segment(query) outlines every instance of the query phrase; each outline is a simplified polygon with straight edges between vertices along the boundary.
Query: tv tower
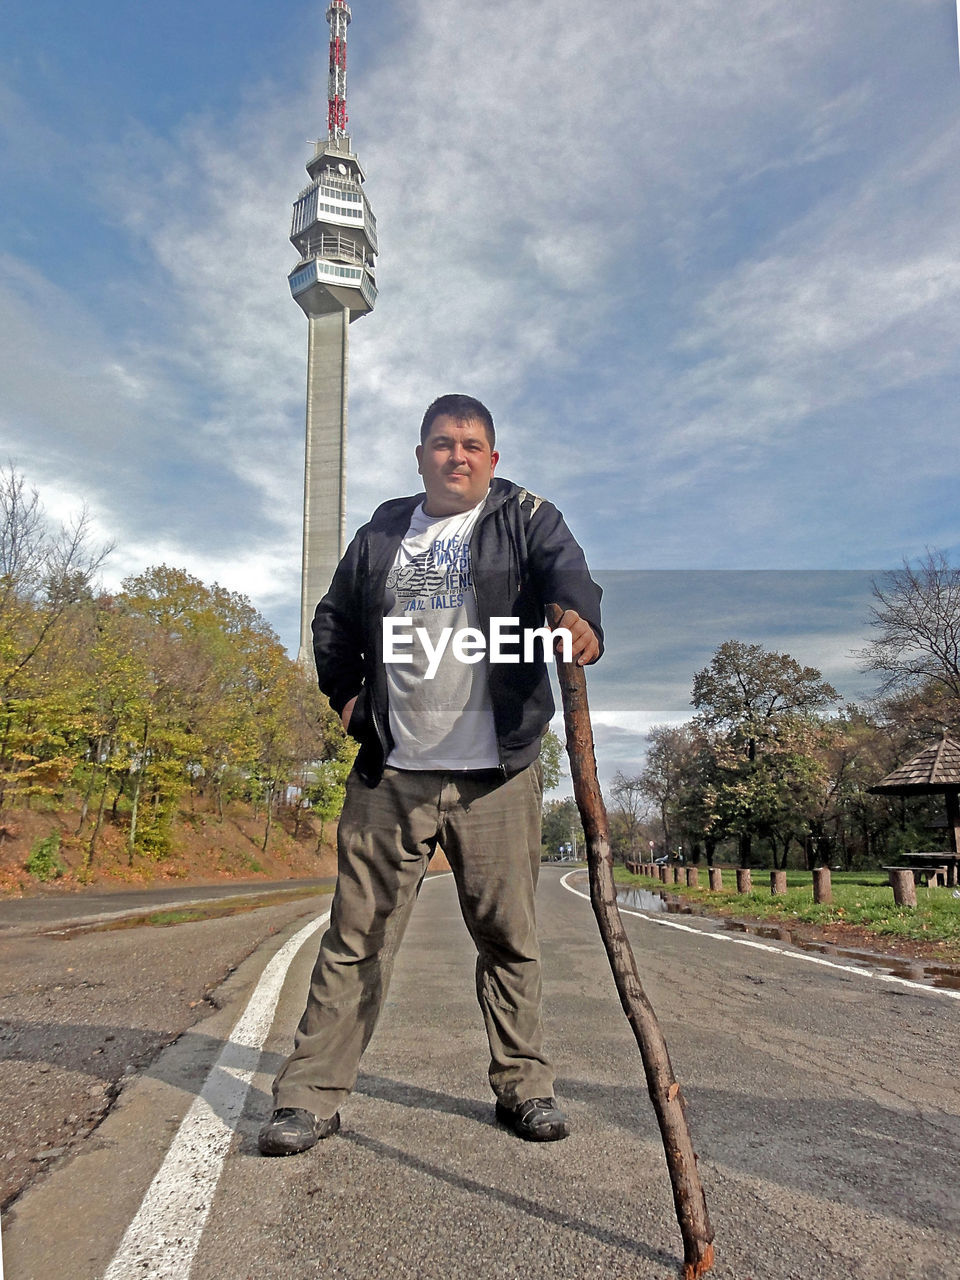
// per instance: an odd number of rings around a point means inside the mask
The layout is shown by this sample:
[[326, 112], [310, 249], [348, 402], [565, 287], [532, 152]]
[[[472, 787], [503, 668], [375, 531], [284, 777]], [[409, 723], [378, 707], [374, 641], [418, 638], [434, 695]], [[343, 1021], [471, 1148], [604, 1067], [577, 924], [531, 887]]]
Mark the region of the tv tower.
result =
[[290, 238], [301, 259], [288, 277], [292, 295], [308, 317], [308, 340], [301, 617], [299, 662], [312, 662], [311, 622], [316, 605], [327, 590], [345, 544], [347, 398], [348, 394], [348, 323], [371, 310], [376, 303], [375, 260], [378, 249], [376, 222], [363, 188], [365, 175], [347, 134], [346, 87], [347, 28], [352, 16], [347, 0], [330, 0], [325, 16], [330, 28], [327, 139], [316, 142], [314, 155], [305, 166], [311, 181], [294, 203]]

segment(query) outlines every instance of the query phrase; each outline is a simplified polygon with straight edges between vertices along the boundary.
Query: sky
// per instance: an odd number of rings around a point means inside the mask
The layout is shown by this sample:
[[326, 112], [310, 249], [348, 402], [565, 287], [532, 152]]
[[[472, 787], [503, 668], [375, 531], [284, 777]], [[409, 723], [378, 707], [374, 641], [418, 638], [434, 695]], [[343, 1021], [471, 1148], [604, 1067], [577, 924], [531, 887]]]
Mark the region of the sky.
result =
[[[725, 638], [768, 644], [822, 669], [847, 698], [870, 694], [853, 653], [867, 638], [871, 575], [938, 547], [956, 562], [960, 546], [955, 406], [960, 398], [960, 73], [954, 0], [632, 0], [490, 0], [355, 0], [348, 44], [348, 114], [380, 232], [377, 309], [351, 326], [348, 488], [351, 532], [382, 499], [419, 489], [413, 451], [422, 410], [438, 393], [463, 390], [489, 403], [499, 428], [500, 472], [557, 502], [607, 590], [608, 653], [590, 677], [603, 773], [632, 767], [649, 724], [687, 718], [691, 677]], [[104, 573], [108, 586], [161, 561], [249, 595], [295, 654], [298, 636], [306, 321], [288, 293], [290, 211], [326, 116], [326, 3], [178, 0], [157, 4], [8, 0], [0, 17], [0, 454], [21, 470], [56, 520], [87, 504], [97, 538], [116, 543]]]

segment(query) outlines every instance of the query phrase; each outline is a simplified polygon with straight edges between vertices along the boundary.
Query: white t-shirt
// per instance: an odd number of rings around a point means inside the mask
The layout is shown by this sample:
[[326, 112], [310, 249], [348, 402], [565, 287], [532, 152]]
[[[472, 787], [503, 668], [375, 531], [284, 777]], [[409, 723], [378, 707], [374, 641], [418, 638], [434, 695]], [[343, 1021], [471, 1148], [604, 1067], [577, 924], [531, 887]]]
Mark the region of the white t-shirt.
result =
[[[411, 619], [413, 627], [398, 633], [405, 642], [396, 648], [412, 661], [385, 663], [389, 703], [389, 719], [394, 745], [386, 764], [405, 770], [464, 770], [496, 767], [500, 764], [485, 662], [461, 662], [452, 651], [452, 636], [466, 627], [478, 627], [479, 619], [472, 577], [469, 542], [484, 501], [467, 511], [449, 516], [431, 517], [419, 505], [414, 511], [386, 583], [387, 617]], [[431, 650], [435, 650], [443, 628], [453, 628], [432, 679], [425, 678], [430, 664], [427, 649], [415, 632], [422, 628], [429, 637]]]

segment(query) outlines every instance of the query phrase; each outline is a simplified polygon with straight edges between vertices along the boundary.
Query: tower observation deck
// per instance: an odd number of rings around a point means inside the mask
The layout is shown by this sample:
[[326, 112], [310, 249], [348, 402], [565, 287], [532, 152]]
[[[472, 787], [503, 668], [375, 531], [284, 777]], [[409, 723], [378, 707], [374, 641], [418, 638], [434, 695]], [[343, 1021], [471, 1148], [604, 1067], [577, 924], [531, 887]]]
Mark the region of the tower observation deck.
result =
[[330, 0], [325, 16], [330, 27], [327, 139], [316, 143], [314, 154], [306, 166], [310, 181], [294, 203], [290, 239], [301, 257], [288, 278], [292, 296], [308, 317], [308, 340], [301, 617], [299, 661], [309, 663], [312, 658], [311, 622], [316, 605], [328, 588], [345, 543], [347, 397], [348, 393], [348, 327], [351, 321], [373, 309], [376, 301], [375, 262], [378, 246], [376, 222], [364, 190], [365, 175], [346, 132], [346, 35], [352, 14], [346, 0]]

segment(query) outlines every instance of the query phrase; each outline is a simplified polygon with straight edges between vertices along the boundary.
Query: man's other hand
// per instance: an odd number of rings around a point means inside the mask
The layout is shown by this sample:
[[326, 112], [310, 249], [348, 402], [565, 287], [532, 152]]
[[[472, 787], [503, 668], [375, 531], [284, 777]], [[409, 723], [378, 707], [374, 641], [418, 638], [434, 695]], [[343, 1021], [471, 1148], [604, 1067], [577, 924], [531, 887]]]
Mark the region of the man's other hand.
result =
[[344, 706], [341, 713], [341, 720], [344, 730], [347, 730], [357, 700], [357, 696], [353, 696]]
[[[577, 665], [582, 666], [592, 663], [599, 657], [600, 647], [597, 637], [589, 623], [573, 610], [566, 610], [556, 625], [569, 631], [572, 639], [572, 659]], [[558, 639], [555, 648], [559, 649], [560, 639]]]

